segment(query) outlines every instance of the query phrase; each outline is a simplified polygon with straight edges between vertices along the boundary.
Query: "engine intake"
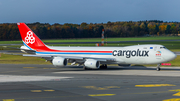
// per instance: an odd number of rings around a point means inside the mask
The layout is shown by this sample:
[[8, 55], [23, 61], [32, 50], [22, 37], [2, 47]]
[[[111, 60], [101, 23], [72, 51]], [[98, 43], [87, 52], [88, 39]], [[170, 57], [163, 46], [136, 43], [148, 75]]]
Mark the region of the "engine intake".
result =
[[98, 69], [100, 66], [100, 62], [96, 60], [91, 59], [87, 59], [84, 64], [85, 66], [85, 67], [93, 69]]
[[67, 59], [60, 57], [54, 57], [53, 61], [52, 59], [52, 64], [55, 66], [59, 67], [66, 66], [68, 62]]

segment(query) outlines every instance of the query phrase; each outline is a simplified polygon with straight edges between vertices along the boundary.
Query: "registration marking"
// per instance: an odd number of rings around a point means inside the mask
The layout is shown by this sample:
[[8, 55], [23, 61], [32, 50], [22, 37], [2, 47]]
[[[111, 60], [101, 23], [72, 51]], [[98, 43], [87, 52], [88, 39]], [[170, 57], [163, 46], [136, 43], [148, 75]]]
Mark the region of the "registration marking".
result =
[[135, 87], [160, 87], [171, 86], [175, 86], [177, 85], [169, 84], [148, 84], [144, 85], [135, 85]]
[[115, 94], [88, 94], [88, 96], [113, 96], [117, 94]]

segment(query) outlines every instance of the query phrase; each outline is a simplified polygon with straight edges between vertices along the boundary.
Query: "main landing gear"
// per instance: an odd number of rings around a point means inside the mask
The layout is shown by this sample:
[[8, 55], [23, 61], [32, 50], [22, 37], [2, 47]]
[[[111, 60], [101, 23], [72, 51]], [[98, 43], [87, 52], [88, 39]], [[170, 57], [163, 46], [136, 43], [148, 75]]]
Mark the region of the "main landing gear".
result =
[[104, 64], [100, 66], [100, 69], [107, 69], [107, 64]]
[[[99, 69], [107, 69], [107, 64], [104, 64], [100, 66]], [[84, 65], [83, 68], [85, 70], [90, 70], [92, 68], [86, 68]]]
[[83, 68], [84, 70], [88, 70], [88, 67], [87, 69], [84, 65]]
[[159, 71], [161, 70], [160, 67], [161, 64], [158, 64], [156, 70]]

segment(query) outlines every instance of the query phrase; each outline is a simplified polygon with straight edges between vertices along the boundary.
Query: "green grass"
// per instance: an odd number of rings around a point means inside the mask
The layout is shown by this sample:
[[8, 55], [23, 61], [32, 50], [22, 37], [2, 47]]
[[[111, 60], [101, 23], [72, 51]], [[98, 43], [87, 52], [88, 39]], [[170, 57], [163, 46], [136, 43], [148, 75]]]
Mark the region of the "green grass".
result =
[[[137, 45], [140, 44], [138, 45], [147, 44], [159, 44], [163, 45], [170, 50], [176, 52], [176, 51], [180, 51], [180, 41], [170, 41], [166, 42], [128, 42], [114, 43], [107, 43], [107, 46], [106, 45], [105, 43], [105, 46], [102, 47], [106, 47], [113, 47], [111, 46], [117, 47], [121, 47], [133, 45]], [[95, 44], [51, 44], [48, 46], [68, 46], [66, 47], [73, 46], [83, 46], [81, 47], [86, 46], [95, 46]], [[2, 46], [0, 46], [0, 50], [15, 50], [11, 48], [6, 48]], [[13, 47], [20, 48], [20, 45], [15, 45], [17, 46], [7, 46], [9, 47]]]
[[[137, 41], [152, 40], [173, 40], [180, 39], [180, 37], [168, 36], [170, 37], [139, 37], [125, 38], [107, 38], [107, 41]], [[84, 39], [62, 39], [48, 40], [43, 40], [43, 42], [46, 42], [44, 43], [49, 42], [53, 42], [51, 43], [56, 42], [101, 42], [101, 38], [86, 38]], [[105, 40], [106, 42], [106, 37]]]
[[0, 44], [22, 44], [22, 41], [18, 41], [20, 40], [16, 41], [0, 41]]
[[168, 63], [171, 63], [172, 66], [180, 66], [180, 56], [177, 56], [176, 59], [173, 60]]
[[49, 62], [45, 62], [45, 59], [34, 57], [26, 57], [19, 55], [13, 55], [5, 54], [1, 54], [0, 61], [1, 64], [52, 64]]
[[[180, 39], [180, 37], [176, 36], [157, 36], [155, 37], [140, 37], [124, 38], [107, 38], [107, 41], [137, 41], [152, 40], [175, 40]], [[59, 42], [101, 42], [101, 38], [84, 38], [80, 39], [56, 39], [42, 40], [44, 43], [48, 43], [48, 42], [52, 43]], [[20, 40], [16, 41], [0, 41], [0, 44], [22, 44], [22, 41]], [[106, 37], [105, 40], [106, 42]]]
[[[40, 58], [36, 57], [26, 57], [18, 55], [13, 55], [5, 54], [1, 54], [0, 59], [0, 63], [3, 64], [39, 64], [44, 65], [42, 64], [46, 65], [51, 64], [48, 60], [48, 62], [45, 62], [45, 59]], [[177, 66], [175, 67], [180, 66], [179, 60], [180, 62], [180, 56], [176, 56], [178, 57], [172, 61], [168, 62], [169, 63], [173, 64], [170, 66]], [[145, 66], [158, 66], [156, 65], [142, 65]], [[115, 66], [114, 64], [113, 66]], [[117, 64], [116, 66], [118, 66]]]
[[[106, 45], [105, 43], [105, 46], [102, 47], [105, 47], [113, 47], [111, 46], [117, 47], [121, 47], [133, 45], [137, 45], [140, 44], [138, 45], [149, 44], [158, 44], [163, 45], [170, 50], [175, 52], [176, 51], [180, 51], [180, 41], [171, 41], [167, 42], [135, 42], [131, 43], [133, 42], [130, 42], [126, 43], [128, 42], [114, 43], [107, 43], [107, 46]], [[95, 44], [53, 44], [55, 45], [52, 44], [48, 46], [95, 46]]]

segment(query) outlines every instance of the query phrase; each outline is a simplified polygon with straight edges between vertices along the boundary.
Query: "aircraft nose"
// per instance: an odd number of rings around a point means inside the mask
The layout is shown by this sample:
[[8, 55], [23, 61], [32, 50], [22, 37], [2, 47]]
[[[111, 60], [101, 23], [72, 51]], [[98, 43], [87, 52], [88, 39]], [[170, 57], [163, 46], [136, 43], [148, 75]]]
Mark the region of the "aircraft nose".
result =
[[178, 56], [174, 53], [172, 53], [172, 60], [176, 58]]
[[165, 58], [169, 61], [173, 60], [178, 56], [176, 54], [170, 51], [170, 52], [167, 53]]

